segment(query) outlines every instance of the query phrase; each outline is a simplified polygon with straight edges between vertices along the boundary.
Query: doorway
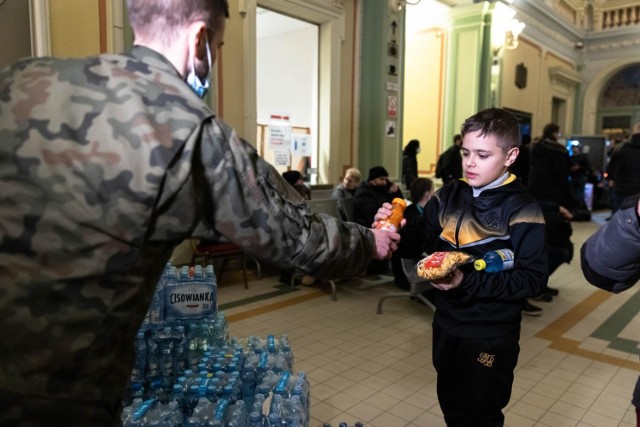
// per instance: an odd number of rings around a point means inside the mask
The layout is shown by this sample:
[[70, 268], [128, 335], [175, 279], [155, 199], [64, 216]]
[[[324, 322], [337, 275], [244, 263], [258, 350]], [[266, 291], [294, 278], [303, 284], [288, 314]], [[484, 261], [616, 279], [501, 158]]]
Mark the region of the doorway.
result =
[[256, 98], [258, 133], [258, 153], [282, 172], [289, 170], [299, 170], [311, 184], [316, 184], [317, 180], [318, 127], [319, 29], [318, 25], [258, 6], [256, 10]]
[[5, 41], [1, 50], [0, 48], [0, 69], [11, 64], [20, 59], [32, 56], [31, 41], [31, 27], [29, 11], [29, 2], [22, 0], [0, 0], [0, 40]]

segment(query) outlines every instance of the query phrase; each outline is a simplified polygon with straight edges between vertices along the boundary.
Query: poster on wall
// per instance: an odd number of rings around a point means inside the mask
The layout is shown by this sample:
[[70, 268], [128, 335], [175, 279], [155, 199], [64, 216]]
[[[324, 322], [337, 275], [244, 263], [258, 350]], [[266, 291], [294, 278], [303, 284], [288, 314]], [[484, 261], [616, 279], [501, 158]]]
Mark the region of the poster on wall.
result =
[[292, 134], [291, 139], [291, 150], [294, 156], [311, 156], [311, 135], [307, 134]]
[[387, 120], [389, 121], [386, 121], [385, 129], [386, 129], [385, 133], [387, 137], [395, 137], [396, 135], [396, 122], [392, 120]]
[[278, 149], [273, 151], [274, 161], [273, 159], [274, 166], [279, 167], [283, 166], [288, 168], [291, 164], [291, 154], [290, 150], [286, 149]]
[[388, 95], [387, 109], [387, 113], [388, 117], [392, 118], [396, 118], [397, 116], [398, 101], [398, 97], [394, 95]]
[[291, 141], [291, 124], [288, 115], [271, 114], [268, 126], [268, 147], [273, 150], [280, 149], [288, 149]]

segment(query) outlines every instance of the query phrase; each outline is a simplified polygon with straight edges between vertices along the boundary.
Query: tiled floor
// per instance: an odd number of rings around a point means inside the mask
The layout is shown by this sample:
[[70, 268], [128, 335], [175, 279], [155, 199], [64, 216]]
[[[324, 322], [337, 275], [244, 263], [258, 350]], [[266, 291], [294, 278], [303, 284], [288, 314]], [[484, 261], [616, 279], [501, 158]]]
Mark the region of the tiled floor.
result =
[[[431, 330], [432, 312], [424, 305], [406, 298], [388, 299], [384, 305], [384, 314], [376, 314], [377, 300], [386, 293], [395, 290], [390, 277], [364, 278], [338, 284], [338, 302], [331, 301], [327, 286], [300, 287], [293, 291], [277, 283], [277, 275], [251, 281], [249, 291], [243, 288], [239, 275], [229, 270], [219, 292], [220, 304], [230, 323], [230, 335], [238, 337], [288, 334], [295, 357], [295, 370], [306, 370], [311, 380], [312, 404], [310, 426], [315, 427], [327, 421], [336, 427], [339, 421], [347, 421], [350, 426], [360, 419], [368, 427], [436, 427], [445, 425], [436, 396], [436, 376], [431, 361]], [[575, 257], [571, 264], [560, 267], [550, 278], [550, 285], [561, 290], [552, 303], [535, 303], [544, 308], [543, 316], [523, 318], [520, 356], [511, 400], [506, 410], [506, 425], [514, 427], [543, 426], [555, 427], [582, 426], [586, 427], [635, 426], [635, 415], [629, 401], [639, 370], [637, 348], [640, 337], [640, 321], [636, 314], [640, 298], [640, 286], [618, 295], [612, 295], [591, 286], [583, 279], [579, 265], [579, 249], [584, 239], [594, 231], [609, 213], [594, 215], [594, 222], [574, 224]]]

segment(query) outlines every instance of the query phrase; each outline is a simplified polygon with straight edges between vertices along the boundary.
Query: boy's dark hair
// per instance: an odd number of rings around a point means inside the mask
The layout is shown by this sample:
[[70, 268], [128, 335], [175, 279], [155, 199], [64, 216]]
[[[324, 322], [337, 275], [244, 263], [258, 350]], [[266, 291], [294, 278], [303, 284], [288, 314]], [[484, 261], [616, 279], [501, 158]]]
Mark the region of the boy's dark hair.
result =
[[[135, 35], [141, 35], [145, 37], [153, 37], [162, 34], [165, 41], [175, 36], [175, 32], [179, 30], [185, 25], [200, 20], [207, 22], [211, 25], [217, 16], [222, 15], [226, 18], [230, 18], [228, 0], [126, 0], [129, 21]], [[210, 30], [216, 31], [215, 27]]]
[[559, 132], [560, 129], [558, 125], [554, 123], [549, 123], [544, 127], [543, 132], [542, 138], [544, 139], [557, 140], [553, 133]]
[[417, 178], [410, 184], [410, 197], [412, 202], [415, 203], [419, 202], [422, 198], [425, 192], [429, 192], [433, 191], [433, 180], [426, 178]]
[[497, 141], [497, 145], [505, 152], [515, 147], [519, 147], [520, 134], [518, 121], [514, 115], [503, 109], [491, 107], [481, 111], [470, 117], [465, 120], [461, 127], [461, 134], [463, 138], [467, 133], [480, 132], [479, 136], [483, 137], [491, 135], [495, 137]]

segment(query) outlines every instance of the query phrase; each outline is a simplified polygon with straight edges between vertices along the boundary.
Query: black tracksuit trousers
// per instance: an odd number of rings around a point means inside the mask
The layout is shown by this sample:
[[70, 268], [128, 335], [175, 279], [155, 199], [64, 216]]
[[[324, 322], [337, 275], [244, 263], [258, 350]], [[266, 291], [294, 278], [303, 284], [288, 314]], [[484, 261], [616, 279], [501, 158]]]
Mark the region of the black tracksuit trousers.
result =
[[489, 339], [475, 339], [463, 338], [450, 335], [441, 328], [433, 324], [433, 363], [437, 373], [437, 387], [438, 399], [448, 427], [501, 427], [505, 424], [502, 410], [509, 402], [519, 350], [519, 330], [497, 338]]

